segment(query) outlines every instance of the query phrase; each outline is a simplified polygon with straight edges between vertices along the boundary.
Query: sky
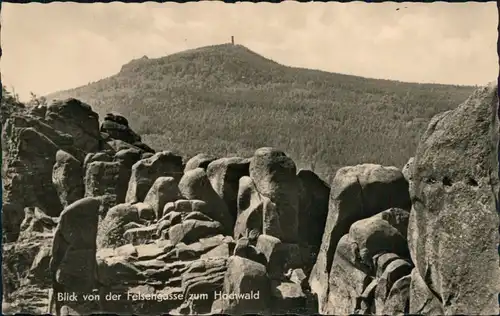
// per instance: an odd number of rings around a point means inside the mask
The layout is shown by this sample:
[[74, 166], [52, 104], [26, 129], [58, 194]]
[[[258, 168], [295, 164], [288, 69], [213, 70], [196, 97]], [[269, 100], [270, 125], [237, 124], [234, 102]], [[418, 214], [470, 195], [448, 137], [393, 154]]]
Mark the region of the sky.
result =
[[481, 3], [396, 3], [392, 2], [373, 4], [360, 2], [342, 3], [301, 3], [290, 1], [281, 4], [255, 3], [226, 4], [218, 2], [209, 1], [180, 4], [174, 3], [158, 3], [126, 4], [117, 2], [105, 4], [52, 3], [48, 4], [19, 4], [3, 3], [1, 13], [1, 42], [3, 54], [0, 63], [2, 81], [10, 90], [14, 89], [22, 100], [29, 99], [30, 92], [40, 95], [76, 87], [116, 74], [123, 64], [145, 55], [153, 59], [188, 49], [229, 42], [231, 36], [235, 36], [235, 42], [282, 64], [374, 78], [389, 79], [404, 81], [466, 85], [481, 85], [496, 80], [499, 70], [496, 47], [498, 16], [495, 2]]

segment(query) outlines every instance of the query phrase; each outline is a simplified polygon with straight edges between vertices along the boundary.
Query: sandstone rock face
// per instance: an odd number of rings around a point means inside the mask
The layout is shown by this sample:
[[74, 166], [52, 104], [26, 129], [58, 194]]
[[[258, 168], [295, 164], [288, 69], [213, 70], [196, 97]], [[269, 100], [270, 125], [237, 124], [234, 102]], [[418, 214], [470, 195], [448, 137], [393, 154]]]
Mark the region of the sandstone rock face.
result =
[[215, 192], [205, 172], [202, 168], [196, 168], [198, 169], [191, 170], [185, 173], [179, 183], [179, 189], [183, 197], [190, 200], [200, 200], [206, 202], [207, 206], [208, 206], [206, 215], [218, 222], [222, 225], [224, 233], [228, 235], [231, 235], [233, 228], [233, 220], [227, 208], [227, 206], [220, 196]]
[[2, 238], [3, 242], [11, 242], [16, 241], [19, 237], [21, 230], [21, 225], [25, 217], [25, 212], [22, 206], [18, 204], [14, 203], [7, 203], [2, 204], [1, 214], [2, 216]]
[[196, 212], [204, 214], [210, 218], [210, 213], [211, 209], [205, 201], [193, 199], [187, 200], [181, 199], [174, 202], [170, 202], [165, 205], [163, 212], [164, 217], [170, 213], [174, 212], [177, 213], [192, 213]]
[[80, 161], [68, 153], [60, 150], [56, 153], [56, 161], [53, 167], [52, 181], [59, 195], [62, 206], [65, 207], [84, 197], [83, 170]]
[[280, 217], [276, 208], [276, 204], [272, 202], [269, 198], [260, 194], [257, 189], [253, 181], [250, 177], [245, 176], [240, 179], [238, 198], [238, 215], [234, 229], [234, 238], [238, 239], [247, 232], [253, 231], [259, 234], [264, 234], [277, 237], [283, 235], [281, 228]]
[[273, 314], [304, 314], [308, 312], [305, 309], [307, 297], [300, 285], [296, 284], [292, 282], [282, 281], [272, 281], [271, 284], [272, 289], [271, 291], [272, 295], [271, 299], [272, 301], [271, 303]]
[[52, 237], [52, 233], [53, 229], [57, 226], [59, 219], [58, 217], [51, 217], [45, 214], [42, 210], [37, 207], [33, 208], [29, 207], [24, 209], [24, 218], [20, 226], [20, 230], [21, 230], [18, 241], [21, 240], [28, 241], [32, 239], [37, 239], [37, 237]]
[[92, 162], [96, 161], [111, 162], [113, 161], [113, 156], [110, 152], [106, 152], [102, 151], [103, 152], [92, 153], [88, 153], [85, 157], [83, 164], [83, 170], [87, 170], [89, 164]]
[[[57, 100], [51, 103], [47, 108], [45, 116], [45, 120], [55, 129], [71, 135], [74, 140], [74, 145], [79, 148], [85, 153], [96, 152], [100, 150], [102, 146], [97, 113], [93, 111], [89, 105], [73, 98], [63, 100]], [[78, 160], [82, 161], [85, 156], [75, 156]]]
[[119, 151], [114, 155], [113, 160], [116, 161], [120, 162], [124, 165], [129, 169], [131, 169], [133, 165], [137, 162], [142, 159], [142, 151], [134, 148], [130, 148], [128, 149], [123, 149]]
[[106, 140], [106, 146], [115, 152], [118, 152], [122, 150], [128, 150], [141, 151], [141, 148], [138, 147], [134, 145], [118, 139], [114, 139], [110, 138]]
[[128, 122], [124, 116], [109, 113], [104, 117], [104, 121], [101, 125], [100, 131], [108, 134], [111, 138], [123, 141], [130, 144], [141, 141], [141, 137], [137, 134], [129, 127]]
[[281, 280], [285, 275], [288, 270], [292, 270], [296, 268], [300, 268], [302, 264], [302, 260], [299, 248], [297, 244], [291, 244], [283, 243], [278, 239], [272, 236], [266, 235], [260, 235], [257, 240], [256, 247], [265, 257], [266, 259], [267, 272], [270, 278], [277, 280]]
[[300, 200], [300, 184], [297, 176], [295, 163], [281, 151], [268, 147], [257, 149], [251, 160], [249, 168], [249, 173], [254, 182], [257, 189], [260, 194], [270, 199], [276, 206], [276, 211], [279, 218], [279, 225], [281, 229], [281, 236], [274, 236], [279, 238], [284, 242], [296, 243], [299, 238], [298, 227]]
[[[329, 186], [312, 171], [300, 170], [297, 174], [295, 163], [280, 150], [260, 147], [250, 159], [235, 157], [218, 159], [204, 154], [195, 155], [184, 166], [182, 157], [167, 151], [155, 154], [129, 126], [127, 119], [118, 115], [108, 115], [99, 132], [96, 115], [89, 106], [75, 99], [55, 102], [49, 106], [14, 110], [3, 118], [2, 143], [3, 219], [2, 272], [3, 297], [19, 312], [37, 314], [46, 313], [47, 291], [51, 286], [55, 293], [49, 299], [61, 316], [92, 313], [154, 315], [167, 313], [184, 315], [218, 313], [235, 314], [263, 314], [398, 315], [497, 314], [500, 273], [497, 247], [499, 222], [496, 210], [499, 190], [498, 159], [497, 85], [479, 89], [457, 109], [435, 116], [421, 140], [417, 152], [402, 169], [372, 164], [340, 168]], [[62, 302], [56, 299], [59, 292], [94, 292], [101, 298], [97, 301]], [[147, 300], [144, 295], [165, 295]]]
[[[259, 263], [237, 256], [233, 256], [229, 258], [223, 286], [222, 294], [230, 295], [227, 299], [223, 299], [219, 302], [216, 301], [212, 309], [212, 313], [224, 313], [234, 315], [251, 314], [265, 314], [269, 312], [269, 304], [271, 293], [271, 284], [266, 272], [265, 266]], [[248, 296], [247, 297], [238, 299], [237, 294]]]
[[[200, 260], [189, 267], [182, 277], [182, 281], [183, 295], [186, 299], [183, 305], [186, 305], [186, 312], [191, 315], [198, 314], [206, 314], [211, 313], [212, 303], [215, 299], [215, 293], [221, 292], [227, 268], [227, 263], [225, 258], [216, 258], [212, 259]], [[201, 297], [207, 293], [209, 297]]]
[[409, 215], [407, 211], [399, 209], [391, 209], [355, 223], [351, 227], [349, 234], [344, 235], [338, 243], [330, 272], [328, 283], [328, 298], [326, 303], [321, 306], [325, 314], [384, 314], [388, 311], [407, 310], [408, 302], [409, 282], [399, 280], [403, 278], [408, 279], [413, 266], [409, 260], [409, 256], [405, 238]]
[[413, 175], [414, 157], [411, 157], [405, 165], [402, 170], [403, 175], [408, 182], [411, 182]]
[[97, 244], [99, 248], [122, 246], [128, 242], [124, 236], [127, 229], [126, 225], [130, 223], [136, 223], [140, 222], [138, 209], [135, 206], [127, 203], [123, 203], [115, 206], [110, 209], [109, 210], [100, 224], [97, 237]]
[[214, 236], [222, 232], [220, 223], [216, 222], [198, 220], [192, 219], [188, 219], [179, 224], [173, 226], [169, 229], [168, 233], [169, 239], [175, 244], [182, 242], [187, 244], [192, 243], [202, 238]]
[[109, 208], [124, 202], [126, 196], [128, 180], [131, 172], [120, 162], [110, 162], [94, 161], [88, 165], [85, 176], [85, 197], [97, 197], [102, 200], [100, 213], [103, 217]]
[[398, 169], [394, 167], [387, 167], [371, 164], [365, 164], [352, 167], [345, 167], [338, 170], [336, 175], [332, 182], [330, 195], [329, 210], [320, 250], [309, 280], [312, 292], [318, 296], [319, 312], [324, 313], [327, 305], [328, 295], [328, 276], [330, 272], [337, 245], [344, 234], [348, 233], [351, 226], [354, 222], [374, 215], [392, 207], [397, 207], [408, 210], [411, 206], [408, 190], [408, 183]]
[[[17, 203], [24, 207], [31, 206], [38, 206], [51, 216], [58, 216], [63, 209], [56, 189], [52, 183], [52, 168], [55, 162], [57, 152], [60, 148], [44, 134], [38, 131], [42, 129], [38, 121], [34, 119], [13, 116], [7, 120], [2, 133], [2, 151], [3, 155], [2, 166], [3, 201]], [[72, 143], [72, 139], [59, 134], [48, 126], [44, 125], [46, 132], [55, 138], [58, 136], [68, 145]]]
[[253, 181], [250, 177], [245, 176], [239, 179], [239, 188], [237, 200], [237, 212], [238, 212], [234, 229], [234, 238], [237, 239], [244, 235], [246, 230], [255, 230], [262, 234], [263, 230], [263, 209], [265, 205], [269, 205], [271, 203], [269, 199], [261, 196], [257, 190]]
[[144, 203], [151, 205], [156, 215], [156, 219], [160, 219], [163, 215], [163, 210], [165, 206], [168, 202], [174, 202], [181, 198], [181, 196], [176, 180], [172, 177], [158, 177], [155, 181], [144, 199]]
[[194, 156], [187, 161], [185, 165], [184, 172], [185, 173], [188, 171], [193, 170], [199, 168], [206, 170], [209, 164], [213, 161], [217, 159], [217, 158], [210, 155], [203, 153], [201, 153]]
[[162, 151], [164, 152], [159, 152], [149, 158], [143, 159], [134, 164], [132, 168], [132, 172], [129, 183], [125, 201], [129, 203], [143, 202], [146, 195], [157, 178], [161, 176], [172, 177], [177, 181], [179, 181], [183, 173], [182, 164], [182, 157], [168, 151]]
[[316, 253], [320, 247], [328, 213], [328, 207], [330, 191], [330, 187], [313, 172], [309, 170], [300, 170], [297, 175], [301, 183], [302, 190], [299, 217], [299, 229], [301, 242], [312, 246]]
[[411, 193], [413, 202], [408, 237], [411, 255], [416, 268], [412, 276], [412, 286], [410, 308], [410, 313], [431, 313], [450, 314], [498, 314], [498, 294], [500, 290], [500, 277], [498, 247], [499, 218], [496, 210], [497, 196], [499, 190], [497, 149], [498, 143], [498, 127], [497, 110], [498, 100], [496, 83], [477, 90], [463, 103], [454, 110], [439, 114], [432, 119], [420, 142], [414, 160], [413, 187]]
[[59, 311], [63, 304], [57, 297], [60, 292], [90, 293], [94, 287], [96, 271], [96, 239], [98, 222], [99, 200], [92, 198], [83, 198], [70, 205], [61, 213], [60, 220], [55, 232], [52, 248], [52, 254], [49, 265], [49, 271], [51, 271], [53, 292], [50, 304], [55, 303], [56, 310]]
[[237, 199], [239, 187], [239, 181], [241, 177], [249, 175], [249, 165], [250, 163], [248, 159], [237, 157], [232, 157], [230, 158], [223, 158], [212, 161], [207, 167], [207, 171], [206, 172], [211, 184], [215, 191], [224, 201], [233, 220], [236, 220], [237, 214]]

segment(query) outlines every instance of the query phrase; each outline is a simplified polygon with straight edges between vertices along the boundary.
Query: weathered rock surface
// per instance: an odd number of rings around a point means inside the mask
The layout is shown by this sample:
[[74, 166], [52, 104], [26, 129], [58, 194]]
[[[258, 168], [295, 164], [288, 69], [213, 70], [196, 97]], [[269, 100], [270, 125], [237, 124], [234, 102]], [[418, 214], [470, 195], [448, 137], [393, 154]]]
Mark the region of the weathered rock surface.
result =
[[282, 281], [271, 281], [271, 291], [272, 295], [271, 300], [271, 306], [273, 314], [298, 314], [300, 315], [306, 313], [307, 296], [302, 289], [301, 286], [292, 282]]
[[[385, 305], [393, 285], [398, 279], [409, 275], [413, 267], [409, 259], [409, 252], [406, 240], [406, 233], [408, 225], [409, 212], [403, 209], [393, 208], [359, 221], [351, 225], [349, 233], [343, 236], [337, 246], [329, 276], [328, 284], [328, 300], [322, 307], [325, 314], [348, 314], [359, 313], [380, 314], [390, 307]], [[391, 297], [392, 302], [400, 299], [405, 302], [405, 297]], [[401, 294], [408, 291], [408, 287], [400, 289]], [[400, 308], [405, 309], [404, 303]]]
[[123, 149], [119, 151], [114, 155], [113, 160], [116, 161], [120, 162], [129, 169], [131, 169], [133, 165], [137, 162], [142, 159], [142, 151], [134, 148], [131, 148], [127, 149]]
[[7, 120], [2, 133], [2, 151], [3, 155], [2, 166], [3, 202], [19, 203], [22, 207], [37, 206], [52, 216], [58, 216], [63, 210], [57, 191], [52, 182], [52, 168], [54, 164], [59, 146], [44, 134], [38, 131], [43, 129], [48, 134], [63, 143], [72, 147], [72, 137], [62, 135], [43, 123], [28, 117], [13, 116]]
[[100, 211], [101, 217], [105, 215], [109, 208], [124, 202], [127, 190], [127, 185], [130, 175], [130, 170], [120, 162], [112, 162], [94, 161], [88, 165], [85, 176], [85, 197], [95, 197], [101, 199], [101, 207]]
[[312, 246], [316, 254], [320, 247], [328, 213], [328, 207], [330, 191], [330, 187], [313, 172], [309, 170], [299, 170], [297, 175], [300, 181], [302, 190], [299, 214], [299, 226], [300, 240], [301, 242]]
[[158, 177], [155, 181], [144, 199], [144, 203], [151, 205], [155, 213], [156, 219], [160, 219], [163, 215], [163, 210], [165, 206], [168, 202], [175, 202], [181, 198], [181, 194], [178, 188], [178, 184], [176, 180], [172, 177]]
[[12, 242], [17, 240], [21, 232], [21, 224], [25, 217], [25, 213], [24, 208], [20, 205], [16, 203], [3, 203], [1, 211], [2, 219], [2, 236], [3, 242]]
[[175, 244], [182, 242], [189, 244], [195, 242], [201, 238], [205, 238], [209, 237], [214, 236], [222, 232], [222, 225], [218, 222], [197, 220], [195, 219], [189, 219], [182, 222], [171, 227], [168, 231], [168, 238]]
[[[300, 195], [300, 183], [296, 174], [296, 166], [292, 159], [288, 157], [281, 151], [269, 147], [265, 147], [256, 150], [251, 160], [249, 168], [249, 174], [254, 182], [258, 192], [262, 195], [269, 198], [276, 206], [276, 210], [279, 220], [279, 225], [281, 229], [281, 236], [276, 236], [284, 242], [294, 243], [299, 241], [298, 223], [299, 219]], [[266, 221], [266, 214], [264, 214], [264, 220]]]
[[212, 161], [207, 167], [206, 172], [211, 184], [215, 191], [225, 202], [234, 224], [237, 216], [237, 201], [239, 186], [239, 181], [241, 177], [249, 175], [249, 167], [250, 163], [249, 159], [237, 157], [231, 157], [229, 158], [223, 158]]
[[476, 90], [464, 103], [455, 109], [436, 115], [431, 121], [419, 144], [414, 160], [412, 196], [413, 204], [410, 220], [408, 238], [412, 258], [416, 268], [412, 276], [412, 289], [410, 295], [410, 313], [473, 314], [497, 314], [499, 306], [500, 278], [498, 247], [499, 221], [497, 210], [497, 195], [499, 191], [497, 150], [498, 142], [498, 123], [497, 112], [498, 100], [496, 83]]
[[185, 165], [184, 172], [185, 173], [188, 171], [200, 168], [204, 169], [206, 171], [209, 164], [213, 161], [217, 159], [216, 157], [203, 153], [201, 153], [194, 156], [187, 161]]
[[[90, 105], [73, 98], [62, 100], [54, 100], [47, 108], [45, 116], [47, 123], [55, 129], [71, 135], [74, 141], [74, 145], [84, 153], [95, 152], [99, 151], [102, 146], [97, 113], [93, 111]], [[74, 157], [83, 162], [84, 156], [76, 156]]]
[[115, 152], [118, 152], [122, 150], [128, 150], [141, 151], [141, 148], [121, 140], [110, 138], [106, 140], [106, 146]]
[[[499, 126], [496, 119], [497, 87], [492, 85], [478, 90], [458, 108], [435, 116], [423, 136], [416, 154], [402, 169], [371, 164], [340, 168], [329, 187], [313, 171], [301, 170], [297, 173], [295, 163], [281, 151], [271, 148], [259, 148], [251, 159], [234, 157], [217, 159], [204, 154], [196, 155], [184, 165], [181, 157], [168, 151], [155, 154], [129, 126], [127, 119], [118, 115], [107, 115], [99, 132], [96, 114], [89, 106], [75, 99], [54, 102], [49, 106], [15, 110], [3, 118], [2, 143], [3, 147], [2, 178], [4, 184], [2, 284], [5, 314], [11, 311], [38, 314], [46, 312], [48, 288], [56, 291], [50, 298], [62, 315], [102, 313], [143, 315], [228, 313], [233, 314], [351, 314], [376, 315], [429, 314], [497, 314], [500, 288], [498, 245], [499, 218], [495, 210], [499, 188], [497, 151]], [[63, 302], [56, 300], [58, 292], [98, 293], [100, 302]], [[114, 299], [103, 298], [112, 292]]]
[[183, 298], [186, 298], [181, 308], [191, 315], [198, 314], [207, 314], [211, 312], [212, 305], [216, 297], [216, 293], [222, 290], [227, 268], [227, 260], [224, 258], [209, 258], [211, 259], [199, 260], [197, 261], [189, 267], [182, 277]]
[[282, 279], [285, 274], [288, 270], [301, 267], [302, 263], [302, 259], [299, 247], [297, 244], [291, 244], [283, 243], [278, 238], [268, 235], [260, 235], [257, 240], [256, 247], [261, 253], [263, 253], [267, 261], [267, 272], [270, 278], [278, 280]]
[[339, 169], [331, 185], [329, 211], [320, 250], [309, 280], [312, 292], [318, 296], [319, 312], [324, 313], [327, 305], [328, 291], [328, 280], [337, 245], [344, 234], [348, 233], [352, 224], [357, 221], [374, 215], [392, 207], [396, 207], [409, 210], [411, 206], [408, 189], [408, 183], [398, 169], [394, 167], [387, 167], [371, 164], [365, 164], [352, 167], [346, 167]]
[[269, 312], [271, 292], [271, 285], [264, 265], [238, 256], [233, 256], [228, 259], [227, 270], [224, 280], [222, 291], [219, 295], [224, 297], [217, 297], [212, 308], [212, 313], [225, 313], [233, 315], [251, 314], [265, 314]]
[[52, 231], [57, 225], [59, 218], [57, 217], [51, 217], [45, 214], [43, 211], [36, 207], [32, 208], [24, 208], [24, 218], [20, 226], [21, 231], [19, 236], [19, 240], [29, 240], [37, 237], [38, 236], [52, 236]]
[[247, 230], [255, 230], [262, 234], [263, 230], [263, 208], [271, 203], [269, 199], [261, 196], [257, 190], [253, 181], [250, 177], [245, 176], [239, 179], [239, 188], [237, 200], [237, 206], [238, 212], [233, 233], [235, 239], [237, 239], [244, 235]]
[[198, 169], [191, 170], [185, 173], [179, 183], [179, 189], [182, 196], [189, 200], [200, 200], [206, 202], [207, 206], [205, 214], [222, 225], [223, 232], [227, 235], [231, 235], [232, 233], [234, 221], [229, 213], [227, 206], [220, 196], [215, 192], [209, 180], [205, 171], [201, 168], [196, 168]]
[[[60, 220], [55, 232], [52, 248], [52, 254], [49, 265], [49, 271], [51, 272], [53, 292], [51, 298], [51, 307], [55, 307], [56, 310], [60, 310], [62, 306], [69, 304], [58, 299], [58, 294], [71, 292], [82, 293], [87, 293], [91, 292], [95, 285], [96, 265], [96, 239], [98, 222], [99, 200], [92, 198], [83, 198], [70, 205], [61, 213]], [[52, 313], [53, 309], [48, 311]]]
[[157, 178], [162, 176], [167, 177], [173, 177], [178, 182], [183, 174], [182, 163], [182, 157], [168, 151], [162, 151], [164, 152], [159, 152], [149, 158], [143, 159], [133, 165], [125, 201], [129, 203], [143, 202], [148, 192], [153, 185]]
[[128, 120], [123, 116], [111, 113], [108, 113], [104, 118], [104, 122], [101, 124], [100, 131], [108, 134], [111, 138], [123, 141], [130, 144], [141, 141], [141, 137], [130, 128], [128, 124]]
[[113, 161], [113, 156], [110, 152], [104, 151], [100, 151], [102, 152], [92, 153], [88, 153], [85, 157], [83, 164], [83, 170], [87, 170], [88, 166], [91, 162], [98, 161], [109, 162]]
[[99, 229], [97, 237], [97, 244], [99, 248], [114, 247], [122, 246], [128, 242], [123, 235], [127, 229], [126, 225], [130, 223], [136, 223], [140, 222], [138, 209], [135, 206], [127, 203], [123, 203], [115, 206], [110, 209], [109, 210], [99, 225]]
[[83, 171], [81, 162], [71, 155], [59, 149], [56, 154], [56, 161], [53, 167], [52, 177], [52, 181], [59, 195], [62, 207], [66, 207], [79, 199], [83, 198], [84, 194]]

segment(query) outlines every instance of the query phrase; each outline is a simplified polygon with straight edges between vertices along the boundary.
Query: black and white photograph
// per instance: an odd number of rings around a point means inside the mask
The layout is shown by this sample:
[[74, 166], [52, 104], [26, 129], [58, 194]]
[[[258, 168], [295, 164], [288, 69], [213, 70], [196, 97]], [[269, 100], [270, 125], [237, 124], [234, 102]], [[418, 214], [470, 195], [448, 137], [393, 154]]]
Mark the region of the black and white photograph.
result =
[[60, 2], [22, 3], [1, 2], [1, 24], [2, 268], [2, 314], [63, 315], [115, 314], [120, 315], [288, 315], [498, 315], [500, 311], [499, 127], [498, 90], [499, 67], [498, 38], [500, 5], [495, 2], [297, 2], [265, 3], [209, 1], [189, 2], [97, 3]]

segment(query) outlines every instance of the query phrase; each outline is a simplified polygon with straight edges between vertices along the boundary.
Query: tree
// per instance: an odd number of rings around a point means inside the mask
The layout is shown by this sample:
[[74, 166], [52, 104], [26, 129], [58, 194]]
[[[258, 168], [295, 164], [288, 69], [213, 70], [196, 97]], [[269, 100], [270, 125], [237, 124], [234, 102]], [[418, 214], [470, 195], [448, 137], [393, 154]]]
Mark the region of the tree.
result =
[[29, 101], [29, 105], [32, 106], [36, 106], [47, 105], [47, 100], [44, 96], [40, 97], [35, 94], [36, 93], [30, 92], [31, 100]]

